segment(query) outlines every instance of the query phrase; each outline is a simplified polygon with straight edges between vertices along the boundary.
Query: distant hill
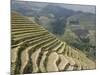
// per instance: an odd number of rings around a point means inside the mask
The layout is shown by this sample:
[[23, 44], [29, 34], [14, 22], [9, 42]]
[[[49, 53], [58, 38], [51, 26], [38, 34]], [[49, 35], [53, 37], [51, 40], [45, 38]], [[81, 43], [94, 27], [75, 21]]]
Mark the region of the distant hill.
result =
[[[77, 12], [73, 10], [65, 8], [60, 5], [56, 4], [55, 5], [47, 3], [33, 3], [21, 1], [20, 3], [19, 1], [13, 2], [12, 0], [12, 10], [14, 10], [21, 13], [25, 16], [31, 17], [35, 17], [38, 22], [39, 23], [49, 30], [50, 31], [55, 34], [61, 35], [63, 34], [65, 30], [64, 29], [66, 26], [66, 20], [69, 19], [76, 18], [76, 19], [78, 18], [81, 25], [88, 25], [86, 26], [91, 25], [95, 25], [95, 14], [89, 13], [85, 13], [81, 11], [77, 11]], [[38, 19], [42, 16], [47, 17], [49, 21], [48, 22], [44, 19]], [[44, 26], [45, 23], [42, 23], [41, 20], [46, 22], [46, 26], [45, 24]], [[89, 28], [91, 27], [87, 27], [85, 28]]]

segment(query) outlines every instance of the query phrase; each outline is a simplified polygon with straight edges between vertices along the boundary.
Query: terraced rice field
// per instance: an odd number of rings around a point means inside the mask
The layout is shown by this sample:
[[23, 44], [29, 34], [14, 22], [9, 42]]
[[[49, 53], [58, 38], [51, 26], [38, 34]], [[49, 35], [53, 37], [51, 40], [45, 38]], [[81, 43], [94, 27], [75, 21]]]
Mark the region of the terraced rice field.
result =
[[56, 36], [49, 32], [41, 26], [37, 24], [36, 23], [31, 21], [25, 17], [16, 12], [12, 12], [11, 17], [11, 35], [12, 39], [11, 52], [11, 73], [12, 75], [19, 74], [35, 73], [44, 72], [49, 72], [64, 71], [81, 70], [91, 69], [95, 69], [95, 62], [94, 62], [87, 58], [85, 54], [83, 54], [80, 50], [72, 48], [63, 41], [60, 40], [56, 38]]

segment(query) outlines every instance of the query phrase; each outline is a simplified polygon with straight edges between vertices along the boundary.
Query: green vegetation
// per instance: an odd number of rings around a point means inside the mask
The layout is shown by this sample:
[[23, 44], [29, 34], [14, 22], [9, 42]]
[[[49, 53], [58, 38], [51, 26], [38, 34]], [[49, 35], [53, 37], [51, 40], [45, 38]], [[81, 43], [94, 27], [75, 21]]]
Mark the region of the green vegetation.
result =
[[79, 49], [86, 54], [88, 58], [92, 59], [94, 62], [96, 59], [96, 39], [95, 41], [96, 37], [95, 39], [96, 35], [95, 37], [95, 31], [92, 30], [88, 32], [90, 33], [86, 36], [82, 38], [81, 37], [77, 37], [79, 36], [74, 33], [76, 32], [74, 32], [70, 29], [66, 29], [66, 31], [65, 31], [63, 36], [57, 36], [61, 38], [60, 39], [64, 41], [71, 46], [75, 48], [78, 48]]
[[[69, 30], [64, 33], [64, 34], [69, 36], [69, 37], [66, 41], [66, 42], [62, 41], [59, 39], [54, 35], [47, 30], [41, 26], [35, 23], [26, 17], [21, 15], [20, 14], [16, 12], [12, 12], [11, 17], [12, 32], [11, 33], [12, 38], [11, 55], [12, 55], [11, 62], [11, 68], [12, 75], [19, 74], [35, 73], [42, 72], [49, 72], [60, 71], [77, 70], [95, 69], [96, 65], [94, 64], [97, 64], [93, 61], [87, 58], [87, 56], [82, 52], [79, 49], [71, 47], [69, 44], [67, 44], [67, 40], [68, 41], [70, 37], [72, 40], [77, 39], [77, 35], [76, 37], [75, 34], [71, 33], [73, 32]], [[73, 41], [69, 41], [68, 43], [71, 43]], [[66, 38], [66, 36], [63, 37]], [[32, 29], [33, 27], [33, 31]], [[70, 31], [70, 35], [69, 33]], [[86, 40], [85, 42], [87, 42]], [[67, 64], [66, 62], [67, 60]], [[52, 65], [51, 63], [52, 61]], [[92, 34], [91, 35], [92, 37]], [[74, 38], [71, 38], [72, 37]]]

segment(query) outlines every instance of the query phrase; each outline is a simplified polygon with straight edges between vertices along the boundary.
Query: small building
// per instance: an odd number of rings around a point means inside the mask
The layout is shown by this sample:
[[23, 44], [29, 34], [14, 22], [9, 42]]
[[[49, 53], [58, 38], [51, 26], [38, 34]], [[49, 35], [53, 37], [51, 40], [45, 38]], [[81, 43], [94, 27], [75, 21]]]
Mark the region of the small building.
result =
[[79, 20], [78, 19], [72, 20], [74, 19], [69, 19], [71, 20], [67, 20], [67, 25], [80, 25], [79, 22]]

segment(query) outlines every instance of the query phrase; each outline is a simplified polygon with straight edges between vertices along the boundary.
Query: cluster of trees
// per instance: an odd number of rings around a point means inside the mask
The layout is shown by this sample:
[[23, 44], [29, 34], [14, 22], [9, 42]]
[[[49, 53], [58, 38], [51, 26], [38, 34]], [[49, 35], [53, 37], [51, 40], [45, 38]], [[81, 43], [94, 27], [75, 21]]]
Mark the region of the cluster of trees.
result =
[[66, 31], [65, 31], [63, 36], [61, 37], [65, 42], [66, 40], [66, 44], [67, 43], [71, 46], [79, 49], [87, 55], [87, 57], [89, 57], [91, 59], [95, 61], [96, 57], [96, 43], [95, 45], [96, 42], [95, 37], [96, 39], [95, 32], [91, 31], [90, 33], [89, 31], [89, 34], [83, 38], [78, 37], [73, 31], [70, 30], [72, 29], [66, 29]]

